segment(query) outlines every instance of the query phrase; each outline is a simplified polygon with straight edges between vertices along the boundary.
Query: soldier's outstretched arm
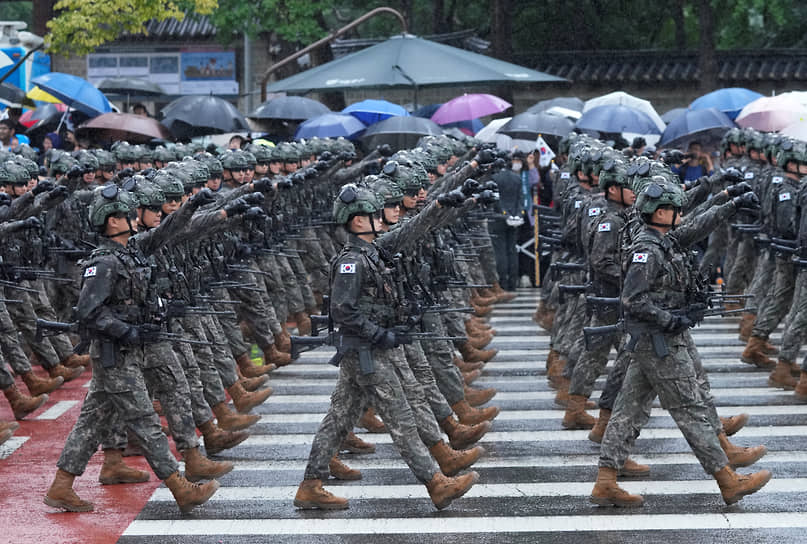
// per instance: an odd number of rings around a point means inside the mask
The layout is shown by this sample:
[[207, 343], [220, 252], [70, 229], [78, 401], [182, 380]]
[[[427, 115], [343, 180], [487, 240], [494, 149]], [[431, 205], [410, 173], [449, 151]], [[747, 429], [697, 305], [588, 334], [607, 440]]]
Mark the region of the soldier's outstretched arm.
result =
[[682, 247], [686, 248], [705, 238], [722, 222], [736, 214], [737, 208], [733, 201], [729, 201], [722, 205], [712, 207], [702, 213], [693, 216], [691, 220], [682, 223], [673, 231], [669, 235], [675, 238]]
[[182, 204], [178, 210], [171, 214], [161, 221], [160, 225], [146, 232], [137, 234], [133, 239], [139, 248], [144, 254], [148, 255], [153, 253], [163, 246], [171, 242], [174, 237], [179, 235], [187, 225], [198, 206], [194, 202], [192, 198]]

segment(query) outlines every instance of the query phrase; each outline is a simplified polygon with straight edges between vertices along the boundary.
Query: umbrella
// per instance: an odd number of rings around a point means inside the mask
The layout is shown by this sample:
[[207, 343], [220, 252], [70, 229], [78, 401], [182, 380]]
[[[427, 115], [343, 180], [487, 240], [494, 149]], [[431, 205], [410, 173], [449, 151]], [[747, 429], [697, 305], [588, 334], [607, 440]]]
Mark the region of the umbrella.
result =
[[512, 119], [511, 116], [499, 119], [495, 119], [475, 134], [475, 138], [487, 143], [496, 142], [499, 129]]
[[436, 103], [422, 106], [411, 113], [414, 116], [426, 118], [431, 118], [432, 116], [442, 104], [440, 103]]
[[142, 78], [132, 77], [120, 77], [116, 78], [108, 78], [101, 81], [98, 85], [98, 89], [107, 94], [112, 94], [132, 96], [158, 96], [166, 94], [163, 88], [157, 84]]
[[441, 125], [441, 126], [446, 134], [448, 129], [458, 129], [463, 134], [469, 136], [473, 136], [485, 126], [480, 119], [473, 119], [469, 120]]
[[738, 115], [735, 120], [739, 126], [745, 128], [750, 127], [760, 131], [771, 132], [780, 130], [804, 117], [807, 113], [807, 108], [791, 96], [780, 95], [775, 97], [762, 97], [745, 106]]
[[584, 101], [576, 97], [556, 97], [556, 98], [540, 101], [527, 109], [527, 112], [532, 113], [539, 113], [555, 107], [560, 107], [580, 112], [582, 112], [584, 107]]
[[350, 105], [341, 111], [344, 113], [349, 113], [366, 125], [370, 125], [394, 116], [409, 116], [409, 113], [401, 106], [384, 100], [368, 99]]
[[644, 113], [651, 118], [657, 129], [651, 133], [661, 133], [667, 125], [660, 117], [649, 101], [636, 97], [621, 91], [617, 91], [587, 101], [583, 109], [583, 114], [591, 109], [599, 106], [608, 105], [614, 105], [627, 106], [640, 111]]
[[576, 122], [583, 114], [579, 111], [573, 110], [566, 108], [558, 106], [553, 106], [545, 111], [546, 114], [563, 117], [566, 117]]
[[330, 91], [369, 88], [412, 88], [497, 83], [567, 82], [567, 80], [469, 51], [404, 34], [393, 37], [383, 42], [271, 84], [267, 88], [268, 92], [295, 92]]
[[172, 136], [168, 129], [156, 120], [145, 116], [113, 112], [97, 116], [80, 126], [77, 130], [77, 136], [90, 136], [99, 141], [107, 141], [124, 140], [134, 143], [146, 143], [153, 139], [173, 140]]
[[511, 107], [512, 104], [494, 95], [488, 94], [464, 94], [445, 103], [432, 115], [431, 120], [439, 124], [444, 124], [472, 119], [486, 116], [502, 112]]
[[177, 138], [185, 139], [204, 135], [245, 131], [249, 130], [246, 119], [231, 103], [212, 95], [192, 95], [181, 97], [168, 104], [162, 111], [164, 118], [162, 122]]
[[756, 92], [743, 88], [735, 88], [720, 89], [706, 94], [698, 98], [691, 103], [689, 108], [695, 110], [713, 108], [721, 111], [727, 115], [731, 120], [735, 120], [740, 111], [749, 103], [763, 96]]
[[256, 108], [248, 117], [255, 119], [278, 119], [304, 121], [330, 112], [329, 108], [323, 104], [315, 100], [309, 98], [294, 96], [281, 96], [265, 102]]
[[320, 138], [335, 138], [341, 136], [350, 139], [354, 137], [367, 127], [354, 116], [347, 114], [329, 112], [312, 118], [300, 124], [295, 134], [295, 139], [319, 137]]
[[19, 118], [19, 122], [29, 128], [36, 124], [40, 120], [49, 118], [53, 116], [59, 115], [59, 116], [67, 110], [67, 106], [61, 103], [57, 103], [55, 104], [46, 104], [35, 109], [29, 110], [23, 113]]
[[668, 125], [671, 121], [687, 111], [688, 111], [688, 108], [678, 107], [680, 108], [674, 108], [668, 111], [661, 115], [661, 119]]
[[366, 148], [371, 149], [386, 143], [396, 150], [411, 148], [416, 146], [419, 139], [424, 136], [443, 134], [443, 130], [433, 121], [424, 118], [409, 116], [411, 117], [392, 117], [374, 124], [367, 128], [361, 139]]
[[56, 72], [51, 72], [32, 79], [32, 83], [44, 91], [52, 95], [71, 107], [91, 116], [95, 116], [112, 111], [112, 107], [102, 92], [86, 80], [73, 75]]
[[0, 104], [13, 108], [32, 107], [36, 107], [33, 101], [25, 96], [25, 93], [17, 87], [9, 83], [3, 82], [0, 85]]
[[703, 144], [705, 148], [711, 148], [720, 140], [727, 130], [735, 126], [731, 119], [724, 113], [714, 108], [696, 110], [688, 110], [671, 121], [663, 133], [658, 146], [687, 148], [690, 142], [697, 140]]
[[34, 86], [26, 95], [26, 97], [34, 101], [38, 102], [57, 103], [61, 103], [61, 100], [44, 91], [38, 87]]
[[612, 133], [632, 132], [642, 134], [658, 134], [662, 132], [651, 117], [642, 111], [623, 105], [605, 105], [587, 109], [575, 125], [576, 129]]
[[540, 113], [531, 113], [525, 112], [515, 116], [505, 125], [498, 130], [499, 133], [508, 135], [516, 139], [535, 139], [539, 135], [544, 134], [548, 134], [560, 136], [565, 136], [574, 129], [574, 123], [568, 119], [564, 117], [552, 115], [544, 112]]
[[791, 91], [777, 95], [781, 97], [784, 96], [792, 98], [807, 108], [807, 91]]
[[780, 134], [803, 141], [807, 141], [807, 119], [801, 119], [787, 126], [780, 131]]

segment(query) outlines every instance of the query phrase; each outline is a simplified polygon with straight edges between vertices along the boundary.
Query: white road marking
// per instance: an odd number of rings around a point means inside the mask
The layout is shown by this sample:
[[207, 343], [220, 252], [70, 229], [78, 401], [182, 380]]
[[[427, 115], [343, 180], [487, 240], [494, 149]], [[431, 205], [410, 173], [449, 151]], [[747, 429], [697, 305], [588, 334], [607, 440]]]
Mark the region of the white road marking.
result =
[[67, 401], [60, 401], [56, 403], [47, 410], [35, 418], [37, 420], [55, 420], [80, 402], [72, 399]]
[[11, 455], [18, 449], [28, 440], [30, 439], [30, 436], [13, 436], [0, 446], [0, 460], [8, 458]]

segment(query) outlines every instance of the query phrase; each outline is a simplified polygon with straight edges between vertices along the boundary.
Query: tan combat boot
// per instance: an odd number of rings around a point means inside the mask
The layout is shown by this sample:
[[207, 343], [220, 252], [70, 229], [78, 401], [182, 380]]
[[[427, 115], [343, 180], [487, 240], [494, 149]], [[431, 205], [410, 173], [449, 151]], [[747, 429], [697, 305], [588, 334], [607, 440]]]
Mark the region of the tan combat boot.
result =
[[352, 481], [362, 479], [362, 474], [359, 470], [353, 469], [344, 464], [336, 453], [329, 462], [329, 472], [332, 477], [339, 480]]
[[629, 458], [627, 458], [622, 468], [619, 472], [620, 476], [632, 477], [647, 476], [650, 472], [650, 467], [647, 465], [640, 464]]
[[600, 408], [599, 416], [594, 426], [588, 436], [588, 439], [596, 443], [601, 443], [611, 415], [611, 411]]
[[274, 344], [279, 351], [287, 353], [291, 352], [291, 342], [290, 335], [286, 329], [285, 325], [283, 325], [282, 330], [279, 334], [274, 335], [275, 340], [275, 344]]
[[484, 421], [472, 426], [460, 424], [453, 416], [449, 416], [440, 422], [440, 426], [449, 438], [449, 442], [452, 448], [457, 449], [464, 449], [479, 441], [491, 428], [492, 424], [488, 421]]
[[461, 423], [465, 425], [474, 425], [486, 421], [492, 421], [499, 413], [499, 408], [494, 406], [478, 409], [471, 406], [466, 399], [458, 402], [451, 406]]
[[218, 426], [227, 431], [239, 431], [247, 428], [255, 424], [261, 420], [259, 415], [240, 414], [232, 411], [226, 403], [222, 402], [212, 407], [212, 410], [216, 417]]
[[348, 500], [334, 495], [326, 490], [322, 486], [322, 481], [318, 479], [303, 480], [298, 488], [294, 501], [294, 506], [298, 508], [305, 509], [339, 510], [348, 508]]
[[295, 322], [297, 327], [299, 336], [310, 336], [312, 332], [312, 326], [310, 318], [304, 311], [300, 311], [295, 313], [290, 316], [290, 320]]
[[567, 429], [592, 429], [597, 421], [585, 411], [586, 397], [579, 395], [569, 395], [565, 414], [562, 421], [562, 426]]
[[376, 450], [375, 445], [367, 442], [358, 437], [356, 434], [350, 431], [340, 446], [340, 451], [347, 451], [356, 454], [365, 454], [374, 453]]
[[104, 449], [104, 461], [99, 476], [99, 482], [103, 485], [141, 483], [149, 481], [150, 475], [148, 472], [142, 471], [129, 466], [124, 463], [122, 457], [123, 450], [113, 449]]
[[728, 436], [732, 436], [747, 424], [750, 415], [743, 413], [726, 418], [720, 416], [720, 420], [723, 428], [723, 432]]
[[201, 453], [198, 447], [187, 449], [182, 451], [185, 463], [185, 478], [191, 482], [197, 482], [201, 480], [212, 480], [233, 471], [234, 466], [232, 462], [218, 462], [210, 460]]
[[484, 317], [490, 314], [493, 310], [493, 306], [483, 306], [476, 304], [471, 300], [470, 305], [474, 310], [474, 315], [478, 317]]
[[431, 500], [437, 509], [441, 510], [449, 506], [453, 500], [461, 497], [468, 492], [479, 479], [478, 473], [474, 471], [468, 472], [470, 473], [455, 477], [448, 477], [439, 472], [434, 474], [433, 478], [425, 484], [429, 493]]
[[70, 368], [76, 368], [80, 366], [84, 367], [88, 367], [91, 363], [91, 359], [89, 354], [80, 355], [74, 353], [67, 357], [62, 363], [65, 367]]
[[474, 464], [485, 452], [483, 448], [478, 446], [471, 449], [458, 451], [453, 449], [445, 442], [442, 440], [428, 449], [437, 462], [441, 469], [442, 473], [448, 476], [453, 476]]
[[469, 372], [475, 370], [480, 370], [484, 367], [484, 363], [480, 362], [470, 363], [466, 362], [459, 358], [453, 356], [453, 361], [455, 365], [459, 368], [461, 372]]
[[794, 393], [798, 399], [803, 401], [807, 401], [807, 372], [801, 370], [799, 381], [795, 388]]
[[780, 358], [774, 369], [770, 374], [768, 378], [768, 385], [772, 387], [782, 388], [786, 390], [793, 390], [799, 381], [791, 375], [792, 362], [781, 359]]
[[4, 429], [0, 430], [0, 445], [1, 445], [7, 441], [12, 437], [14, 433], [9, 429]]
[[747, 364], [751, 364], [761, 368], [769, 368], [774, 366], [775, 362], [768, 357], [764, 350], [766, 340], [756, 336], [751, 336], [744, 350], [741, 355], [741, 361]]
[[272, 344], [271, 345], [262, 347], [263, 354], [264, 358], [265, 366], [272, 367], [272, 370], [279, 367], [286, 366], [292, 362], [290, 353], [279, 350], [276, 345]]
[[495, 357], [498, 351], [493, 349], [489, 350], [478, 350], [472, 346], [467, 342], [462, 342], [459, 347], [459, 351], [464, 361], [469, 363], [480, 362], [486, 363]]
[[383, 422], [377, 417], [373, 408], [370, 407], [364, 412], [356, 426], [366, 429], [369, 433], [386, 433], [387, 430]]
[[545, 362], [545, 368], [547, 372], [553, 367], [554, 363], [558, 356], [558, 352], [554, 349], [550, 349], [548, 353], [547, 358]]
[[476, 370], [465, 373], [462, 373], [464, 383], [466, 386], [471, 384], [479, 378], [482, 374], [481, 370]]
[[255, 392], [247, 392], [238, 381], [226, 389], [231, 397], [236, 410], [241, 413], [247, 413], [257, 406], [263, 403], [274, 391], [270, 388], [263, 389]]
[[243, 375], [248, 378], [252, 378], [264, 375], [275, 369], [268, 365], [259, 366], [255, 365], [249, 357], [248, 353], [244, 352], [236, 358], [236, 362]]
[[762, 348], [765, 353], [769, 355], [776, 355], [779, 353], [779, 349], [768, 341], [767, 339], [764, 343]]
[[725, 433], [719, 433], [718, 438], [721, 446], [727, 457], [732, 468], [745, 467], [749, 466], [755, 463], [767, 453], [767, 448], [763, 445], [745, 448], [734, 445], [728, 439]]
[[743, 342], [747, 343], [751, 336], [756, 315], [751, 313], [745, 312], [742, 316], [739, 327], [739, 334], [738, 338]]
[[211, 419], [198, 427], [202, 434], [206, 453], [209, 455], [213, 455], [222, 451], [233, 448], [247, 439], [251, 435], [242, 431], [233, 432], [224, 430], [218, 427]]
[[612, 468], [600, 467], [598, 473], [598, 477], [589, 499], [591, 503], [602, 506], [639, 507], [643, 505], [644, 500], [642, 496], [629, 494], [628, 492], [619, 487], [616, 481], [617, 475], [617, 470]]
[[13, 385], [3, 390], [4, 394], [9, 402], [11, 406], [15, 419], [21, 420], [31, 413], [35, 411], [43, 405], [49, 399], [48, 395], [44, 394], [38, 395], [34, 397], [30, 397], [25, 395], [20, 392], [16, 385]]
[[513, 292], [506, 291], [502, 288], [498, 282], [494, 282], [491, 292], [498, 298], [498, 302], [508, 302], [516, 298], [517, 294]]
[[68, 368], [61, 364], [59, 364], [47, 370], [51, 378], [62, 377], [64, 382], [68, 382], [80, 376], [84, 371], [86, 367], [80, 366], [72, 368]]
[[767, 470], [763, 470], [752, 474], [744, 475], [735, 473], [731, 467], [728, 465], [713, 475], [720, 488], [724, 501], [729, 505], [737, 502], [747, 495], [757, 492], [769, 482], [772, 476], [771, 472]]
[[570, 384], [570, 380], [562, 376], [558, 376], [555, 380], [556, 386], [556, 395], [554, 401], [555, 404], [562, 407], [567, 407], [569, 400], [569, 396], [568, 391]]
[[21, 375], [22, 380], [26, 385], [31, 395], [35, 397], [41, 394], [47, 394], [59, 388], [64, 383], [64, 379], [60, 376], [53, 378], [41, 378], [32, 371], [29, 371]]
[[92, 503], [81, 500], [71, 487], [76, 476], [60, 469], [58, 469], [54, 479], [44, 499], [45, 504], [54, 508], [58, 508], [70, 512], [86, 512], [93, 511], [94, 507]]
[[484, 349], [493, 339], [493, 335], [489, 333], [483, 333], [479, 335], [468, 335], [468, 343], [470, 343], [472, 347], [478, 350]]
[[477, 389], [464, 385], [464, 393], [465, 399], [472, 407], [477, 407], [485, 404], [494, 398], [498, 391], [494, 388]]
[[12, 433], [19, 429], [20, 425], [15, 421], [10, 422], [8, 421], [4, 421], [0, 420], [0, 432], [11, 431]]
[[220, 486], [219, 482], [212, 480], [203, 484], [192, 483], [178, 473], [177, 471], [167, 478], [164, 482], [174, 497], [179, 508], [182, 513], [188, 513], [195, 507], [203, 504], [209, 500], [216, 492]]
[[238, 381], [246, 391], [250, 392], [254, 392], [259, 390], [268, 380], [268, 375], [264, 375], [253, 378], [240, 377]]

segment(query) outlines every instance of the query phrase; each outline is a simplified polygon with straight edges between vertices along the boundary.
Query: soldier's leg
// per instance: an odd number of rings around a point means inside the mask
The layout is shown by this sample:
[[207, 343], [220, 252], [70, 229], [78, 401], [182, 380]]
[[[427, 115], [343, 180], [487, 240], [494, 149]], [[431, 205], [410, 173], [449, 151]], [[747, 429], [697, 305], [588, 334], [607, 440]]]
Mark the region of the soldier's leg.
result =
[[772, 282], [772, 275], [775, 267], [771, 264], [768, 254], [766, 250], [760, 253], [756, 261], [755, 269], [753, 279], [747, 293], [754, 296], [745, 303], [747, 307], [756, 308], [752, 313], [758, 314], [763, 303], [766, 297], [765, 296]]
[[[232, 356], [236, 358], [250, 351], [250, 347], [245, 341], [237, 319], [231, 315], [215, 315], [216, 322], [220, 324], [220, 332], [223, 334], [218, 338], [226, 339]], [[215, 309], [219, 311], [225, 311], [233, 309], [223, 305], [216, 305]], [[234, 293], [231, 299], [240, 300]]]
[[798, 356], [804, 335], [807, 330], [807, 291], [804, 290], [807, 285], [807, 271], [799, 270], [796, 281], [798, 293], [794, 295], [791, 311], [794, 315], [788, 322], [783, 334], [782, 341], [782, 346], [779, 353], [779, 359], [788, 362], [794, 362]]
[[395, 373], [412, 412], [419, 436], [428, 449], [442, 440], [442, 434], [427, 399], [424, 389], [415, 377], [402, 350], [401, 356], [393, 360]]
[[9, 314], [17, 330], [31, 350], [36, 354], [40, 362], [45, 369], [49, 370], [59, 365], [61, 360], [51, 344], [47, 338], [43, 338], [38, 341], [36, 339], [36, 321], [37, 317], [33, 309], [33, 305], [30, 296], [33, 294], [20, 291], [15, 296], [24, 302], [7, 305]]
[[[218, 316], [203, 316], [202, 323], [204, 324], [207, 340], [211, 343], [210, 347], [213, 355], [213, 360], [216, 369], [219, 374], [221, 382], [225, 389], [231, 387], [238, 379], [234, 357], [234, 353], [229, 353], [225, 346], [219, 344], [221, 338], [225, 336], [223, 325]], [[245, 350], [241, 354], [247, 353], [247, 347], [241, 340]], [[237, 332], [240, 336], [240, 327]], [[232, 350], [232, 342], [230, 345]]]
[[765, 312], [757, 315], [751, 336], [767, 339], [790, 308], [795, 284], [795, 266], [788, 260], [777, 257], [776, 269], [774, 275], [775, 286], [773, 292], [773, 298], [769, 305], [765, 305]]
[[[619, 339], [618, 334], [606, 337], [600, 337], [591, 350], [585, 350], [574, 368], [569, 387], [569, 395], [579, 395], [587, 398], [591, 396], [597, 378], [605, 371], [612, 346], [618, 349]], [[592, 319], [592, 326], [600, 326], [593, 323], [611, 324], [605, 320], [601, 321]]]
[[282, 277], [281, 272], [276, 259], [274, 255], [264, 255], [259, 260], [261, 269], [267, 273], [264, 279], [268, 295], [274, 308], [277, 319], [284, 326], [288, 318], [289, 313], [286, 289]]
[[280, 326], [272, 308], [265, 303], [267, 295], [262, 287], [262, 282], [258, 282], [252, 274], [240, 274], [239, 279], [245, 282], [257, 285], [260, 292], [241, 289], [230, 289], [230, 293], [242, 303], [237, 306], [237, 311], [239, 318], [247, 322], [258, 345], [261, 349], [267, 348], [275, 343], [270, 316], [274, 319], [279, 334]]
[[734, 264], [729, 273], [726, 283], [726, 292], [732, 294], [743, 293], [750, 283], [755, 270], [756, 252], [755, 242], [752, 236], [744, 235], [740, 235], [740, 238], [735, 259]]
[[[38, 280], [30, 284], [31, 288], [37, 290], [37, 294], [30, 293], [30, 299], [35, 313], [38, 318], [50, 321], [59, 321], [57, 315], [46, 292], [43, 280]], [[55, 351], [60, 361], [64, 361], [70, 357], [73, 353], [73, 345], [69, 337], [65, 334], [58, 334], [60, 335], [49, 336], [48, 339]]]
[[[32, 370], [29, 360], [20, 344], [19, 338], [17, 330], [7, 309], [5, 303], [0, 302], [0, 346], [4, 358], [14, 372], [18, 375], [22, 375]], [[0, 297], [7, 296], [0, 290]]]
[[609, 373], [602, 391], [600, 397], [598, 405], [602, 410], [611, 411], [613, 410], [616, 400], [622, 388], [630, 361], [630, 353], [624, 349], [624, 337], [622, 348], [618, 350], [614, 365]]
[[439, 423], [453, 414], [451, 407], [438, 387], [432, 368], [427, 359], [420, 342], [413, 342], [412, 344], [405, 345], [404, 349], [407, 361], [415, 378], [423, 389], [423, 392], [434, 416]]
[[77, 420], [67, 438], [57, 463], [58, 468], [76, 476], [83, 474], [90, 459], [97, 450], [100, 443], [113, 443], [105, 433], [109, 433], [124, 426], [121, 416], [116, 410], [112, 398], [117, 394], [109, 394], [102, 391], [90, 391], [85, 397]]
[[[451, 344], [446, 341], [427, 341], [421, 343], [425, 355], [432, 369], [438, 388], [451, 407], [464, 399], [464, 384], [461, 372], [453, 361], [453, 350]], [[427, 314], [423, 319], [424, 328], [428, 332], [441, 336], [445, 335], [446, 331], [438, 314]]]
[[[209, 345], [191, 345], [203, 390], [204, 398], [210, 407], [214, 406], [227, 401], [224, 387], [214, 361], [214, 355]], [[204, 325], [204, 318], [210, 316], [201, 316], [203, 319], [183, 319], [183, 326], [190, 338], [202, 342], [209, 342]]]
[[204, 392], [204, 387], [201, 381], [201, 372], [192, 349], [190, 345], [183, 343], [175, 343], [173, 346], [174, 353], [178, 360], [181, 366], [188, 385], [190, 396], [190, 402], [194, 425], [198, 427], [213, 418], [213, 414], [206, 400]]
[[728, 278], [729, 273], [733, 268], [736, 260], [738, 249], [738, 244], [739, 238], [734, 230], [727, 224], [723, 225], [727, 232], [727, 240], [726, 253], [723, 268], [723, 274], [724, 278]]
[[290, 258], [284, 255], [276, 255], [276, 259], [287, 296], [288, 315], [304, 311], [306, 306], [301, 287], [298, 283], [297, 278], [291, 266], [290, 261], [294, 258]]
[[316, 301], [310, 285], [306, 270], [299, 255], [297, 255], [288, 259], [290, 265], [295, 276], [303, 298], [304, 310], [315, 308], [317, 307]]

